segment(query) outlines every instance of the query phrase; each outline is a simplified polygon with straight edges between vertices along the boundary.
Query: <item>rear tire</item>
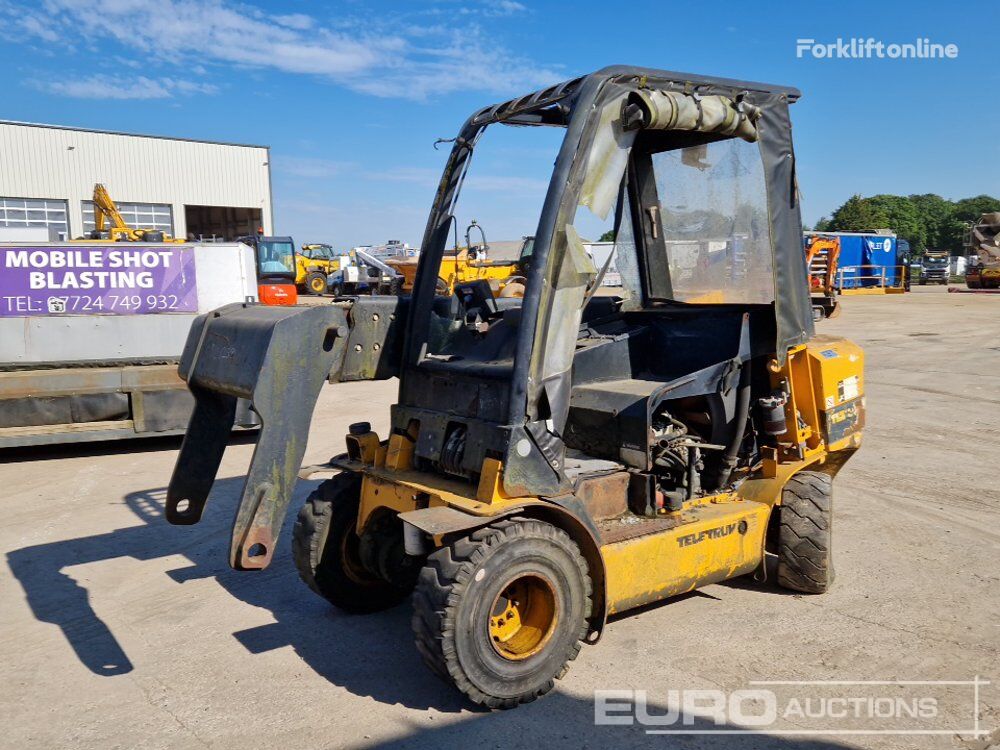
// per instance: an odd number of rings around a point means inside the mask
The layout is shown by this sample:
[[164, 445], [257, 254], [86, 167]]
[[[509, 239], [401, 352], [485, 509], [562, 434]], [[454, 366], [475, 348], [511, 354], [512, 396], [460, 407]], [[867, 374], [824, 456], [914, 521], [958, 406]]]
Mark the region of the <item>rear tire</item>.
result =
[[358, 553], [359, 538], [356, 532], [361, 479], [359, 474], [344, 472], [321, 484], [307, 499], [294, 524], [292, 543], [293, 558], [301, 579], [315, 592], [340, 609], [353, 613], [370, 613], [394, 606], [406, 596], [407, 591], [395, 587], [368, 572], [361, 563]]
[[825, 593], [833, 583], [834, 573], [832, 554], [832, 477], [819, 472], [804, 471], [795, 475], [786, 483], [779, 508], [778, 560], [777, 577], [778, 583], [785, 588], [806, 593]]
[[417, 647], [429, 668], [467, 696], [472, 702], [492, 708], [509, 708], [535, 700], [553, 688], [555, 680], [563, 676], [580, 649], [591, 607], [591, 582], [580, 549], [564, 531], [547, 523], [528, 519], [499, 520], [432, 553], [422, 569], [413, 596], [413, 628]]

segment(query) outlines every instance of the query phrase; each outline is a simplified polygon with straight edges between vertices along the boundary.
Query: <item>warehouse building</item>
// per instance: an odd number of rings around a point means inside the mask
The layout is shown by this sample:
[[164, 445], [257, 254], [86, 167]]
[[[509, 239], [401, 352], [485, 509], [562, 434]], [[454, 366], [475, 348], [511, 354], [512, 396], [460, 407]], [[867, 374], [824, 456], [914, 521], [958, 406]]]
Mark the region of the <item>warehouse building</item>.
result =
[[273, 233], [269, 147], [140, 135], [6, 121], [0, 121], [0, 227], [48, 227], [51, 239], [79, 238], [95, 227], [92, 197], [95, 183], [104, 183], [127, 223], [136, 228], [154, 229], [194, 240], [229, 240], [263, 229], [265, 234]]

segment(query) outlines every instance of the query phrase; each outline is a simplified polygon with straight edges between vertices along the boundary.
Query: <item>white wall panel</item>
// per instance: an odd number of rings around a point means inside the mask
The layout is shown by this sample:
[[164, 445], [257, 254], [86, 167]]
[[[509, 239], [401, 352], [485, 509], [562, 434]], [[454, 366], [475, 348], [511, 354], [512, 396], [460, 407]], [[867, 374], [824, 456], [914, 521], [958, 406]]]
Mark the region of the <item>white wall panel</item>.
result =
[[103, 183], [117, 202], [172, 204], [175, 234], [186, 236], [184, 205], [228, 206], [260, 209], [265, 233], [273, 233], [269, 170], [269, 153], [266, 147], [203, 142], [32, 125], [0, 121], [0, 197], [62, 199], [68, 202], [71, 237], [83, 233], [81, 202], [91, 198], [95, 181]]

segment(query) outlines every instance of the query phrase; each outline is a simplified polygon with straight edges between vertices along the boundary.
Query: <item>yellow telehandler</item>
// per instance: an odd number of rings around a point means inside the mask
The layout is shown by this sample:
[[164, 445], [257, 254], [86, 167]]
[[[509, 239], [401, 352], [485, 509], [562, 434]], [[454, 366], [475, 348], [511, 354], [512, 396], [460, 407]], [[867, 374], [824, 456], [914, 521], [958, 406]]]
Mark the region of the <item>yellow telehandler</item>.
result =
[[[459, 246], [456, 239], [454, 247], [443, 255], [438, 270], [437, 293], [444, 295], [454, 295], [456, 286], [482, 280], [488, 282], [494, 293], [501, 297], [523, 297], [526, 268], [529, 261], [534, 241], [534, 237], [523, 237], [518, 260], [492, 260], [488, 259], [489, 247], [483, 229], [474, 219], [466, 229], [464, 246]], [[403, 278], [402, 291], [407, 294], [412, 292], [419, 264], [419, 258], [404, 257], [386, 259], [387, 264], [394, 268]], [[478, 229], [482, 234], [482, 244], [473, 245], [470, 237], [472, 229]]]
[[[832, 478], [861, 444], [865, 410], [862, 350], [848, 340], [814, 335], [792, 151], [789, 105], [800, 96], [794, 88], [616, 65], [479, 111], [469, 118], [455, 140], [432, 206], [412, 295], [361, 297], [297, 309], [237, 303], [196, 320], [180, 368], [197, 402], [169, 487], [165, 515], [172, 524], [198, 523], [220, 464], [239, 397], [249, 399], [262, 424], [230, 537], [230, 565], [256, 571], [270, 564], [297, 477], [330, 473], [299, 510], [291, 541], [295, 565], [308, 587], [343, 611], [369, 613], [411, 599], [416, 647], [431, 670], [479, 705], [508, 709], [549, 692], [585, 643], [597, 642], [609, 616], [739, 575], [772, 575], [789, 590], [822, 593], [832, 584]], [[540, 214], [523, 297], [497, 298], [484, 280], [458, 284], [450, 297], [435, 293], [459, 194], [485, 128], [562, 127], [564, 137]], [[323, 383], [399, 377], [389, 433], [380, 437], [367, 422], [351, 425], [344, 450], [322, 466], [300, 468], [316, 400]], [[596, 294], [608, 263], [597, 269], [575, 225], [587, 212], [613, 221], [621, 294]], [[735, 621], [712, 623], [719, 630], [746, 626]]]

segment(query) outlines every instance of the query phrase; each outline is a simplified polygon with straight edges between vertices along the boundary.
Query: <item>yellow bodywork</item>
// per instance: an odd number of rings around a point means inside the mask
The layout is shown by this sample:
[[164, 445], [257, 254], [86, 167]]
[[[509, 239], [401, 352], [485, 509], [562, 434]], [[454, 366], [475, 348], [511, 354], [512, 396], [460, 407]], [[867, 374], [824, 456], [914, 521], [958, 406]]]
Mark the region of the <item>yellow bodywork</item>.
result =
[[[439, 273], [441, 293], [453, 294], [455, 285], [480, 280], [487, 280], [495, 293], [502, 292], [510, 278], [519, 276], [519, 268], [517, 262], [469, 260], [467, 249], [463, 248], [456, 253], [446, 253], [442, 258]], [[385, 261], [404, 277], [403, 289], [404, 294], [412, 291], [419, 260], [415, 258], [395, 258]]]
[[[146, 241], [146, 232], [151, 230], [130, 227], [125, 221], [116, 204], [103, 184], [97, 183], [94, 187], [92, 198], [94, 206], [95, 232], [99, 234], [107, 231], [108, 239], [77, 239], [72, 242], [86, 242], [97, 243], [111, 241], [141, 242]], [[163, 238], [156, 242], [173, 243], [186, 243], [184, 239], [174, 238], [168, 234], [162, 232]]]
[[866, 265], [852, 267], [862, 272], [856, 279], [874, 279], [876, 284], [869, 286], [845, 286], [843, 275], [838, 276], [837, 290], [840, 295], [847, 296], [862, 296], [892, 294], [900, 294], [906, 291], [906, 276], [908, 269], [905, 265], [894, 266], [896, 282], [890, 284], [883, 271], [887, 267]]
[[759, 565], [764, 553], [764, 537], [771, 508], [768, 503], [743, 501], [728, 495], [723, 501], [680, 512], [686, 517], [681, 524], [668, 530], [644, 535], [634, 539], [601, 546], [606, 569], [606, 592], [609, 615], [671, 596], [687, 592], [701, 586], [751, 572]]
[[315, 244], [313, 245], [303, 245], [302, 252], [295, 254], [295, 265], [296, 273], [295, 284], [301, 286], [305, 285], [308, 275], [313, 272], [318, 272], [328, 275], [340, 269], [339, 258], [328, 258], [307, 257], [310, 251], [330, 246]]
[[[785, 363], [771, 362], [772, 388], [786, 394], [786, 434], [778, 438], [778, 446], [764, 449], [764, 458], [733, 491], [687, 501], [682, 510], [639, 522], [653, 525], [632, 535], [604, 535], [609, 524], [598, 521], [598, 545], [605, 573], [605, 608], [608, 615], [754, 571], [761, 565], [771, 510], [780, 503], [785, 483], [795, 474], [808, 468], [833, 474], [860, 445], [864, 423], [863, 351], [850, 340], [819, 336], [805, 345], [791, 348]], [[542, 506], [552, 507], [552, 501], [541, 497], [509, 497], [502, 491], [502, 462], [487, 458], [477, 484], [413, 469], [413, 450], [420, 429], [415, 424], [404, 434], [394, 434], [384, 442], [373, 432], [348, 436], [348, 458], [334, 462], [337, 467], [362, 473], [358, 533], [381, 511], [404, 513], [425, 508], [448, 507], [483, 519]], [[579, 519], [586, 525], [594, 526], [592, 519]]]

